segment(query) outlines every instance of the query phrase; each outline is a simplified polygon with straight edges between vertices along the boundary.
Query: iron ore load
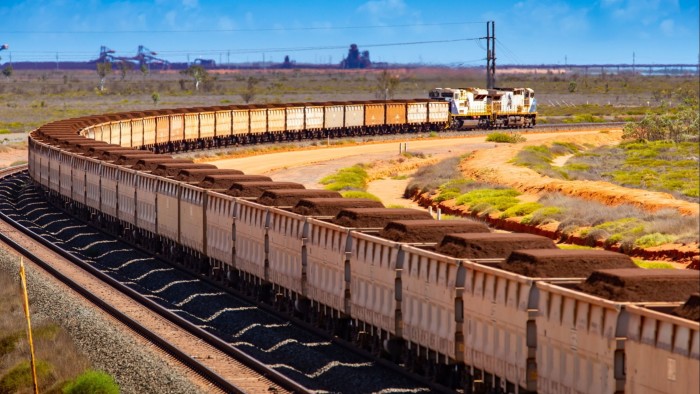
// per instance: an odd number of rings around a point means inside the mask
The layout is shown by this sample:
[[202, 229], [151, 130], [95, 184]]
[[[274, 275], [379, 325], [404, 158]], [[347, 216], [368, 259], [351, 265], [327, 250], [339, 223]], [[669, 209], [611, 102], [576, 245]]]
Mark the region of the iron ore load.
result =
[[[441, 222], [418, 210], [384, 208], [380, 203], [340, 198], [337, 193], [306, 189], [302, 185], [203, 166], [166, 156], [140, 156], [127, 148], [160, 152], [226, 143], [303, 137], [309, 135], [331, 136], [389, 131], [394, 125], [405, 129], [443, 126], [449, 119], [449, 101], [421, 101], [289, 104], [282, 106], [239, 106], [143, 112], [71, 119], [50, 123], [29, 134], [29, 174], [51, 201], [110, 232], [224, 284], [237, 288], [309, 322], [320, 323], [334, 334], [453, 389], [469, 392], [613, 393], [630, 392], [696, 393], [700, 391], [700, 323], [698, 295], [699, 270], [647, 270], [639, 268], [625, 255], [604, 251], [559, 250], [550, 239], [533, 235], [492, 233], [483, 225], [466, 220]], [[397, 105], [402, 123], [393, 123], [389, 105]]]

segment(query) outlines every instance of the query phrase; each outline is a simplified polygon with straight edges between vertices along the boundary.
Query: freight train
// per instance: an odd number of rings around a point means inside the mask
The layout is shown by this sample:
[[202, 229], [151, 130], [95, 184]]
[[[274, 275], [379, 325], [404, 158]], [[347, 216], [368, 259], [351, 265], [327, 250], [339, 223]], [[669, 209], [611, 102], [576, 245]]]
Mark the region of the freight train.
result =
[[[365, 107], [362, 120], [353, 118], [354, 102], [274, 107], [216, 107], [127, 113], [70, 119], [41, 126], [29, 136], [29, 175], [56, 204], [122, 238], [306, 320], [458, 391], [525, 393], [699, 392], [700, 330], [697, 285], [700, 273], [693, 270], [646, 270], [636, 267], [627, 256], [605, 251], [559, 250], [550, 239], [528, 234], [495, 234], [482, 224], [466, 220], [439, 222], [421, 210], [386, 208], [374, 201], [341, 198], [336, 192], [306, 189], [301, 185], [214, 167], [143, 150], [221, 139], [273, 137], [290, 130], [323, 134], [378, 131], [395, 127], [389, 107], [396, 102], [368, 102], [366, 106], [383, 106], [381, 119], [372, 119]], [[407, 119], [399, 132], [441, 124], [448, 119], [447, 111], [433, 112], [433, 108], [447, 108], [447, 101], [401, 101], [398, 116]], [[258, 129], [258, 122], [269, 125]]]
[[465, 126], [487, 128], [533, 127], [536, 123], [536, 118], [534, 94], [531, 89], [513, 89], [505, 91], [471, 89], [480, 94], [465, 93], [461, 97], [458, 89], [448, 96], [442, 88], [430, 92], [431, 99], [391, 100], [247, 105], [143, 111], [134, 120], [131, 114], [111, 114], [103, 116], [98, 126], [86, 127], [80, 135], [114, 144], [151, 150], [157, 153], [171, 153], [196, 149], [204, 149], [234, 145], [289, 141], [319, 138], [329, 138], [437, 131]]

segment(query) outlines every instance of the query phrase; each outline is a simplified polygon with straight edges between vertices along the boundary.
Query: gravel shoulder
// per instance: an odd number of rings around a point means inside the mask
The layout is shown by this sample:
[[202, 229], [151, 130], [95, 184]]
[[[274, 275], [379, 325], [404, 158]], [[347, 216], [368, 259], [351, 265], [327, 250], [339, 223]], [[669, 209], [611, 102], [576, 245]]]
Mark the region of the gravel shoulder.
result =
[[[32, 322], [38, 322], [49, 320], [59, 325], [70, 335], [78, 350], [88, 358], [95, 369], [104, 371], [113, 376], [119, 385], [122, 393], [154, 393], [158, 392], [179, 393], [195, 393], [204, 392], [182, 376], [182, 371], [176, 369], [155, 355], [134, 336], [116, 327], [114, 321], [103, 315], [92, 306], [40, 271], [27, 264], [28, 289], [32, 311]], [[0, 274], [16, 277], [19, 267], [19, 259], [13, 252], [9, 252], [4, 244], [0, 244]]]

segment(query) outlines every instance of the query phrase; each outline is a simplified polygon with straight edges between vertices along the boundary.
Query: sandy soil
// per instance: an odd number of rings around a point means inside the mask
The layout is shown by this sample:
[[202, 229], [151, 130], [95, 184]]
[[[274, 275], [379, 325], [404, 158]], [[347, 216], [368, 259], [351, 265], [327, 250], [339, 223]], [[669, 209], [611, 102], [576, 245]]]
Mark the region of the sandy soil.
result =
[[684, 215], [698, 215], [700, 206], [696, 203], [675, 199], [671, 194], [622, 187], [608, 182], [596, 181], [567, 181], [545, 177], [528, 168], [514, 165], [509, 162], [523, 146], [538, 145], [547, 142], [559, 141], [580, 143], [589, 143], [597, 146], [619, 142], [621, 137], [621, 131], [612, 131], [605, 133], [589, 134], [585, 136], [568, 133], [536, 141], [529, 138], [527, 142], [522, 144], [502, 146], [488, 151], [481, 150], [472, 155], [469, 160], [463, 161], [461, 169], [465, 177], [482, 181], [507, 185], [516, 189], [523, 193], [538, 194], [550, 192], [557, 192], [568, 195], [602, 202], [609, 205], [616, 205], [627, 203], [652, 211], [667, 208], [676, 209]]
[[[338, 147], [324, 147], [307, 150], [280, 153], [231, 159], [214, 160], [209, 162], [221, 168], [235, 168], [250, 174], [263, 174], [271, 176], [275, 180], [282, 180], [302, 183], [308, 188], [322, 188], [318, 181], [322, 178], [344, 168], [360, 163], [376, 163], [369, 171], [371, 180], [367, 191], [377, 196], [388, 206], [420, 207], [413, 201], [402, 197], [408, 179], [392, 179], [402, 175], [409, 176], [420, 166], [433, 163], [439, 160], [473, 151], [481, 152], [485, 157], [510, 152], [506, 146], [485, 141], [485, 135], [476, 137], [440, 138], [408, 141], [408, 152], [421, 153], [427, 156], [426, 160], [408, 159], [401, 163], [402, 157], [399, 153], [399, 142], [377, 143], [362, 146]], [[548, 140], [562, 140], [563, 135], [581, 142], [597, 141], [602, 144], [610, 143], [610, 140], [598, 141], [601, 134], [597, 131], [573, 131], [575, 132], [537, 133], [526, 134], [527, 144], [540, 144]], [[520, 198], [524, 201], [537, 201], [539, 193], [523, 193]]]
[[564, 155], [555, 157], [552, 161], [551, 165], [555, 167], [563, 167], [570, 158], [574, 156], [574, 154], [567, 154], [569, 155]]
[[8, 167], [13, 163], [20, 161], [28, 161], [28, 154], [26, 149], [17, 149], [0, 145], [0, 168]]

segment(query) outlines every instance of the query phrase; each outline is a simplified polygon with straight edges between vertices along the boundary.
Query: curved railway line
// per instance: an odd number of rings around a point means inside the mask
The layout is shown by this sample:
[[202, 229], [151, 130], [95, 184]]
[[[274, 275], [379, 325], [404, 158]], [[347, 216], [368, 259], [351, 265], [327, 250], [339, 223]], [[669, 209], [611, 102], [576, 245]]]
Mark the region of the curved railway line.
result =
[[[186, 321], [175, 316], [167, 309], [157, 304], [96, 268], [74, 251], [61, 249], [56, 243], [49, 240], [46, 233], [36, 233], [31, 227], [37, 228], [36, 224], [27, 226], [17, 222], [25, 220], [15, 212], [10, 214], [16, 207], [8, 195], [8, 179], [26, 170], [26, 165], [0, 171], [0, 193], [4, 199], [0, 207], [0, 241], [24, 257], [29, 261], [110, 316], [125, 327], [161, 351], [165, 357], [169, 357], [188, 371], [192, 379], [209, 390], [226, 393], [245, 393], [259, 391], [290, 392], [307, 392], [304, 388], [244, 355], [226, 346], [217, 338], [205, 332]], [[18, 188], [19, 184], [9, 180], [9, 186]], [[81, 230], [92, 233], [89, 226], [85, 225]]]
[[[306, 334], [291, 325], [281, 317], [276, 317], [270, 308], [260, 308], [246, 301], [234, 300], [222, 289], [213, 288], [212, 283], [172, 268], [154, 258], [147, 257], [137, 249], [110, 239], [96, 230], [69, 217], [38, 198], [37, 192], [27, 185], [24, 173], [11, 174], [21, 169], [11, 169], [0, 181], [0, 195], [5, 200], [0, 205], [0, 219], [29, 237], [138, 303], [141, 308], [159, 316], [156, 322], [139, 323], [138, 319], [148, 322], [148, 318], [125, 313], [119, 310], [133, 310], [120, 302], [121, 308], [114, 307], [115, 297], [107, 291], [84, 287], [85, 279], [73, 280], [54, 267], [57, 263], [48, 264], [2, 233], [0, 239], [136, 333], [168, 354], [221, 392], [233, 393], [252, 392], [289, 392], [344, 391], [342, 376], [364, 375], [366, 381], [353, 387], [352, 392], [421, 392], [445, 390], [414, 378], [405, 378], [406, 372], [381, 362], [377, 365], [369, 355], [352, 356], [352, 350], [328, 337]], [[218, 306], [213, 312], [196, 313], [204, 304], [185, 307], [199, 298]], [[176, 295], [163, 290], [179, 286], [187, 282], [189, 289]], [[304, 347], [326, 350], [304, 352]], [[234, 320], [221, 321], [229, 313]], [[289, 352], [302, 354], [302, 359], [292, 356]], [[172, 338], [177, 347], [164, 338]], [[330, 358], [329, 354], [337, 354], [337, 358]]]
[[[336, 198], [340, 195], [224, 170], [143, 151], [175, 152], [246, 143], [441, 130], [446, 124], [444, 103], [411, 100], [386, 102], [302, 104], [198, 108], [68, 119], [43, 126], [29, 135], [29, 178], [53, 204], [153, 253], [314, 324], [377, 355], [392, 359], [404, 368], [453, 389], [466, 392], [605, 392], [652, 389], [664, 392], [695, 392], [700, 384], [690, 372], [697, 369], [700, 357], [700, 328], [691, 312], [697, 303], [697, 270], [640, 270], [627, 256], [603, 251], [558, 250], [550, 239], [530, 235], [496, 234], [469, 221], [436, 222], [423, 211], [381, 208], [374, 202]], [[142, 265], [130, 260], [106, 267], [113, 271], [138, 269], [125, 277], [150, 293], [150, 298], [160, 303], [177, 292], [176, 312], [233, 338], [237, 345], [253, 348], [245, 338], [264, 328], [263, 340], [282, 341], [256, 347], [259, 358], [284, 373], [300, 376], [306, 388], [315, 383], [342, 391], [390, 391], [410, 389], [384, 378], [385, 388], [358, 386], [378, 383], [371, 377], [376, 365], [343, 361], [332, 357], [351, 357], [351, 353], [321, 354], [328, 344], [309, 339], [306, 330], [292, 343], [280, 333], [283, 325], [257, 314], [241, 327], [238, 320], [249, 307], [223, 304], [217, 293], [196, 280], [184, 279], [152, 259]], [[342, 120], [365, 119], [362, 125], [310, 129], [300, 117], [323, 113], [324, 118], [309, 119], [319, 126], [337, 111], [358, 111], [359, 104], [365, 116]], [[105, 256], [109, 265], [121, 252], [116, 240], [108, 239], [101, 243], [77, 245], [88, 257]], [[300, 374], [309, 358], [293, 366], [312, 348], [322, 363]], [[649, 379], [661, 366], [647, 360], [667, 360], [667, 379]], [[428, 386], [413, 382], [410, 391], [428, 390]]]

